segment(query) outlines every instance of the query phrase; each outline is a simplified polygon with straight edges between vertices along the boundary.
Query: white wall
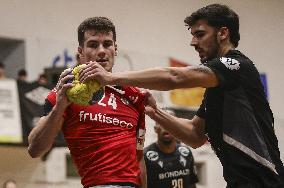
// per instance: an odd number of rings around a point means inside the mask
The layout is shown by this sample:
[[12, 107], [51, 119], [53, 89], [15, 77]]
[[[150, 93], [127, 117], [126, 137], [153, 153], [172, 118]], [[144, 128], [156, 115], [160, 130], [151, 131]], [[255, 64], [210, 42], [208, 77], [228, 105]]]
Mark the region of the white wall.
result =
[[[209, 3], [221, 2], [230, 6], [240, 14], [240, 25], [241, 39], [239, 49], [249, 56], [255, 63], [261, 72], [267, 73], [270, 98], [270, 103], [275, 116], [283, 121], [284, 117], [284, 111], [282, 111], [284, 91], [282, 85], [284, 66], [280, 59], [283, 50], [284, 38], [282, 34], [284, 29], [284, 1], [278, 0], [269, 0], [209, 1], [181, 0], [174, 1], [170, 0], [146, 0], [142, 1], [124, 0], [43, 0], [0, 0], [0, 37], [6, 37], [25, 40], [26, 44], [25, 47], [27, 68], [31, 80], [35, 79], [45, 66], [50, 65], [45, 59], [46, 53], [55, 49], [59, 50], [66, 44], [69, 49], [76, 51], [76, 30], [79, 23], [87, 17], [94, 16], [106, 16], [112, 19], [116, 25], [118, 34], [117, 39], [119, 50], [126, 52], [132, 52], [139, 55], [135, 57], [141, 57], [136, 65], [136, 69], [160, 65], [160, 62], [149, 63], [152, 57], [160, 57], [155, 59], [159, 59], [163, 60], [170, 56], [192, 64], [198, 64], [199, 60], [197, 54], [189, 45], [191, 36], [185, 27], [183, 21], [185, 17], [198, 8]], [[14, 173], [17, 174], [19, 170], [32, 169], [37, 166], [35, 161], [28, 158], [20, 151], [9, 150], [9, 156], [0, 158], [0, 167], [1, 178]], [[15, 165], [8, 163], [11, 159], [10, 154], [22, 156], [21, 161]], [[0, 150], [0, 156], [8, 154], [6, 150]], [[21, 181], [30, 181], [30, 176], [25, 176]], [[147, 64], [145, 64], [143, 58], [147, 59]], [[282, 146], [282, 157], [284, 151]], [[5, 165], [4, 171], [1, 167]], [[1, 176], [4, 172], [5, 176]]]
[[[282, 45], [284, 41], [282, 34], [284, 27], [284, 1], [278, 0], [254, 0], [248, 1], [244, 0], [234, 1], [208, 1], [180, 0], [176, 1], [166, 0], [146, 0], [142, 1], [124, 0], [86, 0], [82, 1], [70, 0], [27, 0], [23, 1], [19, 0], [0, 0], [0, 21], [1, 25], [0, 36], [26, 40], [26, 58], [30, 79], [37, 78], [37, 71], [40, 71], [46, 63], [41, 61], [41, 57], [42, 53], [39, 47], [38, 40], [46, 39], [46, 41], [50, 40], [50, 46], [52, 46], [54, 40], [59, 41], [76, 44], [76, 30], [78, 25], [84, 18], [92, 16], [106, 16], [112, 19], [115, 23], [117, 27], [119, 49], [121, 50], [141, 52], [147, 54], [176, 57], [178, 59], [194, 64], [199, 63], [199, 59], [193, 48], [189, 47], [190, 35], [184, 26], [183, 19], [194, 10], [204, 5], [215, 2], [221, 2], [229, 5], [239, 13], [240, 17], [240, 25], [241, 39], [239, 48], [252, 59], [260, 70], [266, 72], [268, 75], [270, 98], [271, 105], [275, 115], [280, 118], [284, 119], [284, 115], [282, 109], [284, 90], [279, 85], [278, 81], [283, 80], [284, 76], [282, 73], [284, 65], [279, 59], [282, 52]], [[74, 51], [76, 51], [76, 45], [73, 45]]]

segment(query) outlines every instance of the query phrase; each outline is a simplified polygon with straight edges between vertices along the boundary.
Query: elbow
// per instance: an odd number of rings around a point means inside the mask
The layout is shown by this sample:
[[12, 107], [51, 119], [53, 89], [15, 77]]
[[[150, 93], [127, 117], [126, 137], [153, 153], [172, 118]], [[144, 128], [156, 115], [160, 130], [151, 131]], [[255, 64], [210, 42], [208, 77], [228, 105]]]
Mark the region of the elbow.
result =
[[204, 143], [200, 144], [201, 143], [194, 143], [196, 144], [192, 144], [191, 147], [194, 149], [196, 149], [202, 146]]
[[171, 77], [166, 78], [166, 83], [165, 88], [166, 86], [165, 90], [168, 90], [166, 91], [170, 90], [182, 88], [184, 87], [184, 84], [181, 79], [178, 78], [174, 75], [169, 76]]
[[30, 157], [35, 158], [37, 158], [43, 156], [51, 147], [47, 149], [41, 148], [39, 146], [35, 146], [32, 144], [30, 144], [28, 148], [28, 152], [30, 156]]
[[27, 151], [28, 149], [28, 155], [29, 153], [30, 157], [35, 158], [40, 157], [40, 153], [39, 153], [37, 148], [36, 147], [36, 146], [32, 140], [30, 134], [28, 138], [29, 144]]
[[196, 149], [202, 146], [206, 143], [206, 139], [202, 139], [193, 143], [189, 144], [193, 149]]
[[174, 71], [173, 70], [167, 80], [167, 85], [169, 88], [167, 89], [177, 89], [184, 88], [188, 87], [189, 82], [188, 78], [183, 75], [180, 74]]
[[35, 158], [36, 158], [40, 157], [40, 153], [38, 152], [34, 149], [29, 146], [28, 148], [28, 152], [30, 156], [30, 157]]

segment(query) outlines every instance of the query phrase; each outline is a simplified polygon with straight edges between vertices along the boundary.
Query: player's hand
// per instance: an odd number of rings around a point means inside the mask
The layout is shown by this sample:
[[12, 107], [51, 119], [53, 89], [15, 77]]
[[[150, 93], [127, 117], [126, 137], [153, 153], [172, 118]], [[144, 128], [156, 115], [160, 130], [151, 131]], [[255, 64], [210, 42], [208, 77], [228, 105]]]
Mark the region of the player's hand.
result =
[[79, 74], [79, 81], [83, 83], [89, 80], [94, 80], [98, 81], [101, 85], [102, 86], [109, 85], [107, 84], [111, 83], [112, 78], [112, 74], [104, 69], [99, 63], [90, 61], [92, 62], [85, 63], [88, 65], [82, 69]]
[[73, 69], [67, 69], [63, 71], [60, 76], [57, 84], [55, 88], [56, 90], [57, 95], [56, 98], [56, 105], [60, 108], [64, 109], [72, 103], [67, 99], [66, 92], [67, 89], [73, 86], [71, 82], [69, 81], [71, 80], [75, 77], [74, 76], [73, 74], [70, 74], [72, 70]]
[[153, 118], [155, 115], [157, 108], [158, 108], [157, 105], [156, 101], [153, 96], [150, 92], [146, 90], [145, 92], [144, 90], [146, 98], [145, 114], [149, 116], [149, 117], [153, 119]]

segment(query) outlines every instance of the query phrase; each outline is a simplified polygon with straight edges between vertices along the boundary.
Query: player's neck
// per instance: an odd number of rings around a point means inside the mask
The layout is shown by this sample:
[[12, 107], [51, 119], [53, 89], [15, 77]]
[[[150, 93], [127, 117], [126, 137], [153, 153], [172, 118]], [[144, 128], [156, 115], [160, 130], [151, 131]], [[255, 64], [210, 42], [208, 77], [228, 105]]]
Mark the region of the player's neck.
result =
[[229, 42], [226, 43], [220, 47], [218, 54], [218, 57], [222, 57], [226, 55], [229, 51], [235, 49], [235, 47]]
[[170, 142], [172, 143], [166, 144], [161, 141], [157, 141], [157, 145], [160, 150], [165, 153], [172, 153], [176, 150], [176, 146], [177, 142], [175, 141]]

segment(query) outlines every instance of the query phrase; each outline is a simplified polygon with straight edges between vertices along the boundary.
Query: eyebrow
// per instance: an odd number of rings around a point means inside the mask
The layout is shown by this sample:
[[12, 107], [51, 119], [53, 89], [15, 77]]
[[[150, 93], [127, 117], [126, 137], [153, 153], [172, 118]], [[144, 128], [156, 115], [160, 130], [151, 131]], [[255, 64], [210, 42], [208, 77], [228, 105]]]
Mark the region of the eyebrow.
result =
[[[90, 40], [86, 42], [88, 43], [97, 42], [98, 42], [100, 41], [93, 39]], [[107, 39], [102, 42], [110, 42], [114, 43], [114, 41], [110, 39]]]
[[206, 31], [202, 30], [196, 30], [195, 32], [191, 32], [192, 35], [195, 35], [200, 33], [204, 33]]

